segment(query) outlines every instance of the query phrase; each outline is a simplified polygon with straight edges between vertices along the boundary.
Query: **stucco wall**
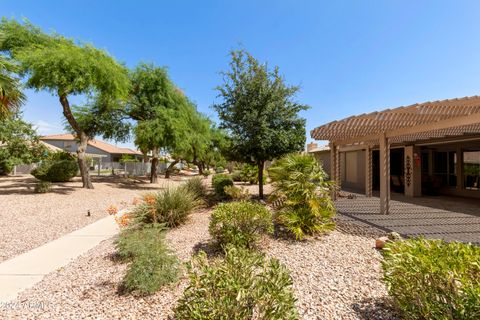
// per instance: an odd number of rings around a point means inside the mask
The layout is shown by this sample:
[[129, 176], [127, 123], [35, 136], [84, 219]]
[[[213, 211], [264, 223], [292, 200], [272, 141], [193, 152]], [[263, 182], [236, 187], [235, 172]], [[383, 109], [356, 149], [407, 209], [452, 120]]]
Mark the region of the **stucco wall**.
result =
[[312, 153], [322, 167], [325, 172], [330, 176], [331, 168], [331, 164], [330, 151], [328, 150], [326, 151], [321, 151]]
[[342, 188], [345, 189], [361, 193], [365, 192], [365, 150], [361, 150], [357, 151], [341, 152], [340, 155], [340, 162], [341, 174]]
[[[61, 149], [65, 150], [69, 152], [76, 152], [78, 147], [77, 143], [71, 141], [59, 140], [42, 140], [45, 142]], [[102, 162], [111, 162], [112, 158], [111, 154], [108, 153], [95, 147], [88, 145], [85, 153], [100, 155], [102, 155], [106, 157], [102, 157]]]

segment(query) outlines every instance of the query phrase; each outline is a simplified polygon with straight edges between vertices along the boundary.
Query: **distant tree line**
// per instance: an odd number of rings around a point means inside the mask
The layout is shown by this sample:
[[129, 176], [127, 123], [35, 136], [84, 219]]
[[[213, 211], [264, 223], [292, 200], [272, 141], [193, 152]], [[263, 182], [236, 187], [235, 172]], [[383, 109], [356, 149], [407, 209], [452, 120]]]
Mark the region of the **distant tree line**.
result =
[[[143, 62], [130, 71], [105, 51], [56, 33], [46, 33], [26, 20], [21, 23], [15, 20], [3, 18], [0, 24], [0, 119], [2, 123], [22, 122], [21, 126], [4, 125], [4, 132], [14, 127], [21, 132], [23, 141], [32, 141], [24, 145], [23, 152], [8, 155], [0, 153], [0, 166], [7, 158], [10, 168], [13, 163], [35, 161], [42, 156], [38, 149], [38, 138], [32, 128], [21, 120], [19, 109], [26, 100], [21, 88], [25, 87], [40, 91], [47, 91], [57, 97], [65, 119], [65, 125], [75, 136], [78, 141], [77, 158], [84, 188], [93, 188], [89, 173], [86, 152], [88, 141], [97, 136], [118, 141], [127, 141], [133, 135], [134, 144], [145, 154], [152, 157], [151, 183], [157, 182], [156, 168], [162, 153], [168, 153], [173, 160], [166, 170], [165, 177], [169, 177], [174, 166], [182, 160], [196, 165], [201, 173], [206, 169], [223, 164], [228, 160], [250, 163], [258, 166], [260, 196], [263, 196], [263, 170], [265, 162], [290, 152], [303, 150], [305, 140], [305, 120], [299, 117], [297, 113], [308, 108], [292, 100], [299, 87], [286, 86], [277, 68], [270, 70], [266, 64], [261, 64], [249, 54], [242, 50], [231, 52], [230, 71], [223, 73], [224, 83], [218, 87], [220, 102], [213, 105], [221, 121], [219, 128], [206, 116], [199, 112], [196, 106], [169, 77], [166, 68]], [[79, 95], [85, 97], [85, 103], [81, 105], [71, 105], [71, 97]], [[14, 146], [13, 140], [9, 142], [7, 132], [0, 133], [0, 144]]]

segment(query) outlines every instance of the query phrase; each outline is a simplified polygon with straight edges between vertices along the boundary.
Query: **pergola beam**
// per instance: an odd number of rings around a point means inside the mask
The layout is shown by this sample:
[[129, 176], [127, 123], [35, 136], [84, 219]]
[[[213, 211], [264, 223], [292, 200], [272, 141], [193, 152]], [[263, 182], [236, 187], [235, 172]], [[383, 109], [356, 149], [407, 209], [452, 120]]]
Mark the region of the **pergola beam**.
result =
[[390, 148], [388, 139], [384, 133], [379, 136], [380, 146], [380, 214], [389, 214], [390, 187]]
[[[415, 135], [420, 135], [419, 137], [425, 139], [431, 137], [436, 137], [436, 138], [444, 136], [448, 134], [452, 136], [460, 135], [464, 134], [463, 130], [458, 130], [454, 129], [469, 126], [478, 126], [477, 130], [480, 130], [480, 113], [476, 113], [465, 116], [451, 118], [435, 122], [417, 125], [393, 130], [385, 132], [386, 137], [390, 139], [395, 139], [395, 142], [402, 142], [395, 138], [404, 136], [404, 139], [399, 139], [401, 140], [410, 141], [421, 140], [412, 138]], [[379, 133], [374, 133], [368, 135], [339, 139], [331, 138], [335, 143], [335, 144], [340, 146], [369, 141], [378, 141]], [[344, 131], [343, 135], [349, 134]], [[447, 133], [445, 130], [451, 130]]]

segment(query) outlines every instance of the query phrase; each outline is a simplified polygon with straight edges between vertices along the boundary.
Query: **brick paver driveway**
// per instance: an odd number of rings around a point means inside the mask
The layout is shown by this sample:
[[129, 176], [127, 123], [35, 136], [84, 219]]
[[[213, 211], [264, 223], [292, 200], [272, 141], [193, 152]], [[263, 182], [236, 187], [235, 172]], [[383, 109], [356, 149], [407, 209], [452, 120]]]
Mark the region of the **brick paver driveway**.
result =
[[405, 236], [417, 236], [422, 235], [428, 238], [434, 238], [455, 241], [469, 242], [480, 244], [480, 200], [466, 199], [440, 196], [432, 197], [408, 198], [398, 194], [393, 194], [390, 203], [390, 215], [379, 215], [379, 197], [368, 198], [362, 195], [355, 194], [353, 199], [342, 197], [336, 201], [336, 205], [339, 219], [346, 220], [361, 225], [366, 225], [390, 232], [395, 231]]

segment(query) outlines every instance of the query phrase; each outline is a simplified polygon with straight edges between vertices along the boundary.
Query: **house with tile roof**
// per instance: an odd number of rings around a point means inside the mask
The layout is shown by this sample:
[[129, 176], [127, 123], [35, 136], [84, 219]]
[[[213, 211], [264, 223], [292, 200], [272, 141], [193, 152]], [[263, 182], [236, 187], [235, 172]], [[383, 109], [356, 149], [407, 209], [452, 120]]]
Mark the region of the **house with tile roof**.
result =
[[[121, 148], [97, 139], [93, 139], [88, 142], [86, 153], [92, 156], [96, 156], [102, 158], [102, 162], [119, 162], [123, 155], [127, 155], [131, 156], [140, 161], [143, 159], [143, 155], [140, 151], [127, 148]], [[69, 152], [76, 152], [78, 147], [78, 142], [72, 134], [57, 134], [55, 135], [50, 135], [41, 137], [40, 140], [45, 143], [53, 147]]]

